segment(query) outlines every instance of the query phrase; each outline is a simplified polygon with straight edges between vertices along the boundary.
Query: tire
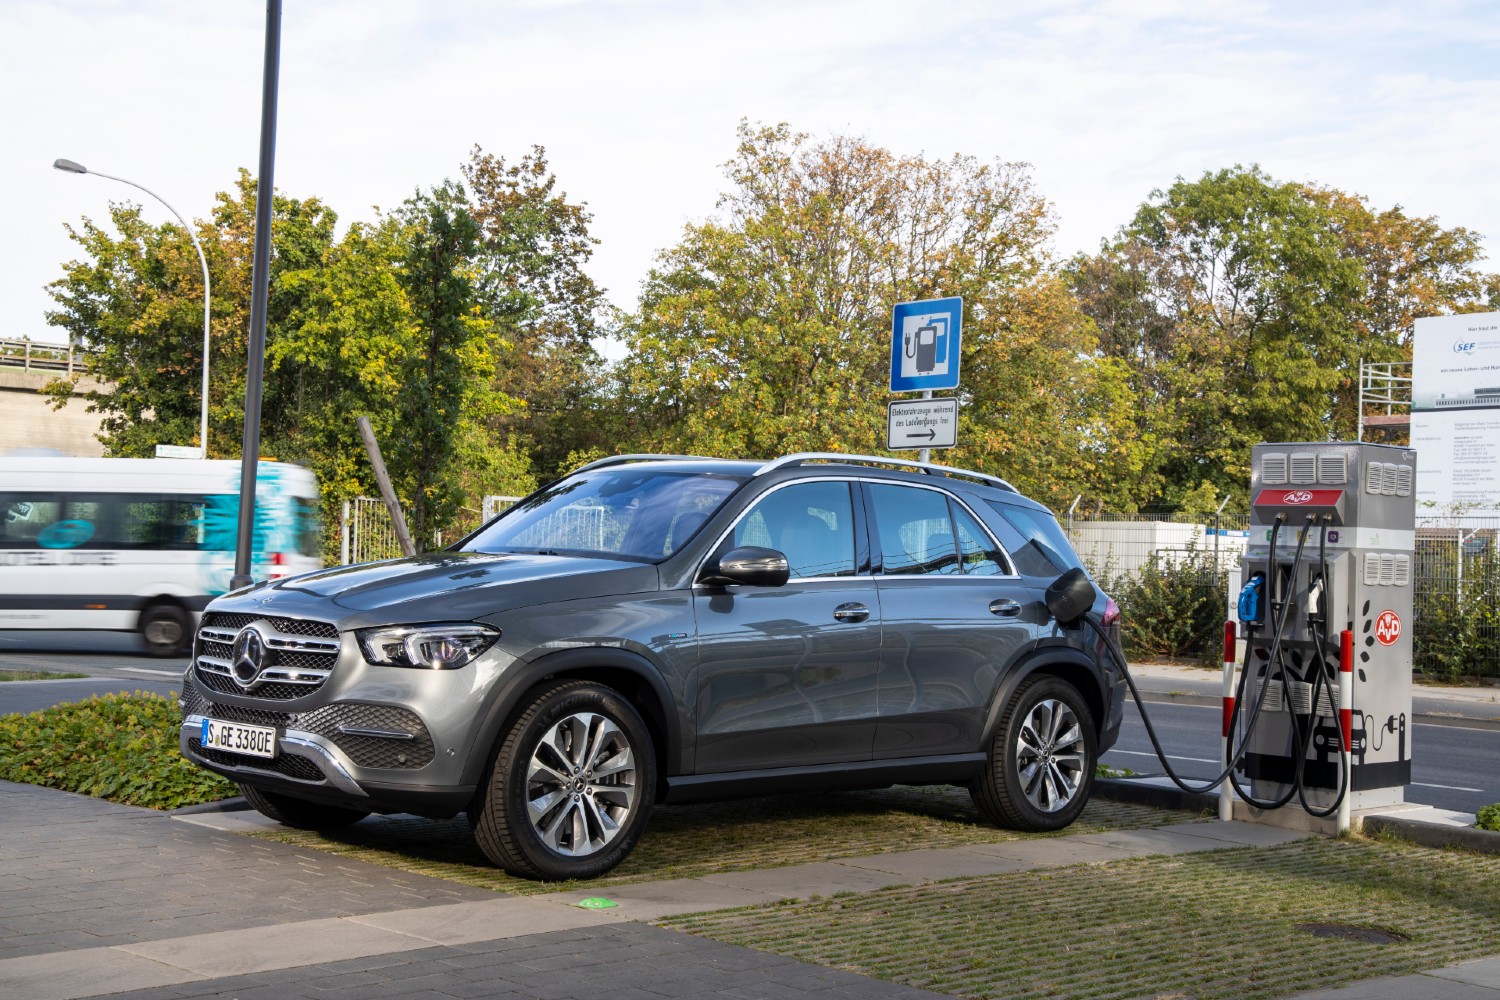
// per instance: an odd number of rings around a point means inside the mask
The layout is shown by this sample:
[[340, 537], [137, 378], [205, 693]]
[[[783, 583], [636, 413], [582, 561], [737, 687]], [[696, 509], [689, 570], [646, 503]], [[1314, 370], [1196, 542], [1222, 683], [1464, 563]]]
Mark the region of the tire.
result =
[[537, 689], [500, 739], [478, 806], [471, 814], [477, 845], [492, 862], [515, 876], [546, 880], [595, 878], [615, 867], [631, 852], [647, 822], [655, 794], [655, 757], [650, 735], [639, 713], [614, 689], [587, 681], [568, 681]]
[[368, 811], [317, 803], [259, 789], [252, 786], [241, 784], [238, 789], [252, 807], [265, 816], [283, 825], [299, 829], [316, 830], [329, 830], [348, 826], [370, 815]]
[[1097, 734], [1088, 704], [1073, 685], [1055, 677], [1039, 676], [1023, 681], [1006, 705], [989, 752], [984, 775], [971, 786], [971, 794], [983, 817], [997, 825], [1023, 831], [1055, 831], [1070, 825], [1083, 810], [1092, 788], [1097, 758]]
[[159, 603], [147, 607], [139, 617], [138, 630], [148, 655], [161, 658], [187, 654], [191, 647], [191, 627], [188, 613], [177, 604]]

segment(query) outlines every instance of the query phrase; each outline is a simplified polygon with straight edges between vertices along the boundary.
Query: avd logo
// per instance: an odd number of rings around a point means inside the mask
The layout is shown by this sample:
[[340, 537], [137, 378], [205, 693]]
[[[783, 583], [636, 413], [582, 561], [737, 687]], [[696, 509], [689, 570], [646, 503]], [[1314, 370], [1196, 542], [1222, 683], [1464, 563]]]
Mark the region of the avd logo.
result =
[[1374, 627], [1375, 638], [1382, 644], [1389, 646], [1397, 642], [1401, 636], [1402, 628], [1401, 620], [1398, 614], [1390, 610], [1383, 610], [1377, 618]]
[[1476, 346], [1475, 342], [1456, 341], [1453, 345], [1453, 352], [1461, 354], [1471, 354]]
[[1313, 494], [1308, 491], [1290, 491], [1285, 494], [1283, 498], [1283, 503], [1290, 505], [1300, 505], [1310, 503], [1313, 499]]

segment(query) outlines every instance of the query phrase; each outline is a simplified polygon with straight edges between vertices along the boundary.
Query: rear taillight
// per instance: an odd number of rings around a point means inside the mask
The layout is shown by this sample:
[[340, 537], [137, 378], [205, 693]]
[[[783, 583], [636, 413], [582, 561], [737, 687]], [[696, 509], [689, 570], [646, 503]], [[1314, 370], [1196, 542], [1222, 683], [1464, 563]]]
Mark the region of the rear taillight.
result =
[[268, 574], [268, 579], [281, 579], [290, 575], [289, 570], [285, 568], [288, 561], [285, 553], [279, 552], [275, 552], [270, 555], [270, 565], [273, 567], [282, 567], [271, 569]]
[[1105, 608], [1102, 619], [1102, 625], [1106, 628], [1119, 624], [1121, 616], [1119, 607], [1113, 599], [1107, 599]]

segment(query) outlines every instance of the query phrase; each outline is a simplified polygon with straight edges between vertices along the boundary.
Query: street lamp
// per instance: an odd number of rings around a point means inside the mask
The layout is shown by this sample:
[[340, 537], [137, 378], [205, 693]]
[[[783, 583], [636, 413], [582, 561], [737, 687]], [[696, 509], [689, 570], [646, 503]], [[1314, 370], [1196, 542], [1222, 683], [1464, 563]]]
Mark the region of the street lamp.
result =
[[197, 237], [178, 212], [164, 199], [144, 186], [124, 178], [88, 169], [75, 161], [59, 158], [54, 161], [53, 168], [69, 173], [94, 175], [118, 181], [139, 189], [150, 195], [172, 212], [187, 233], [200, 258], [204, 287], [203, 368], [201, 394], [200, 439], [200, 457], [207, 458], [208, 410], [209, 400], [210, 326], [210, 288], [209, 273], [205, 255]]

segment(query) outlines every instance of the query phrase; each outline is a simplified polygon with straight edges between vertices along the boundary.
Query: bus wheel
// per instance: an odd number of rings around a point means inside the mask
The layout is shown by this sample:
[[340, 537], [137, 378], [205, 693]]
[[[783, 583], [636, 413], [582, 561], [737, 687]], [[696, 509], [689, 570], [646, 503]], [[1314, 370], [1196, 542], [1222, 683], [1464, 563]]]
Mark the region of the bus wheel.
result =
[[186, 653], [190, 647], [190, 624], [188, 614], [178, 605], [162, 603], [149, 606], [141, 615], [138, 628], [148, 654], [157, 657], [168, 657]]

